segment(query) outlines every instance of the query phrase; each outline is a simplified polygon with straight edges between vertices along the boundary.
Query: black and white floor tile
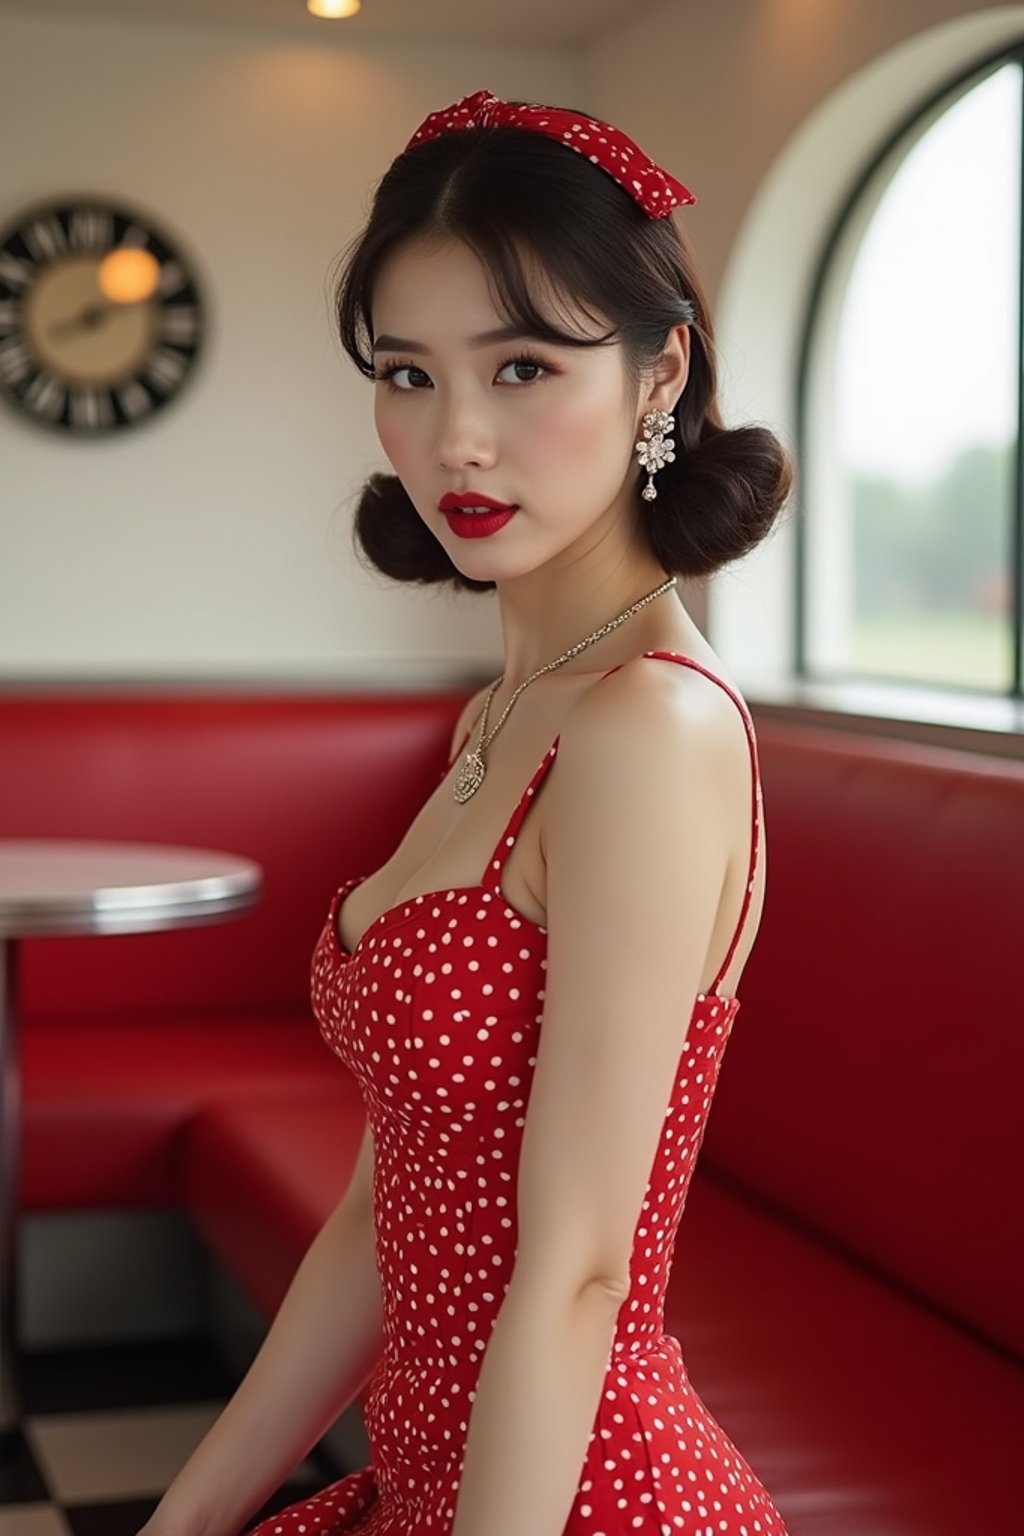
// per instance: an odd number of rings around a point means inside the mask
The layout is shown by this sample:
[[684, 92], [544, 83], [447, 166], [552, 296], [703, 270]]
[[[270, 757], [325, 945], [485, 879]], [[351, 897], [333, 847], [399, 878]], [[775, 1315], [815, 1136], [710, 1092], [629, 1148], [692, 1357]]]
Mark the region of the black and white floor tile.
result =
[[[219, 1414], [237, 1385], [212, 1347], [202, 1339], [25, 1353], [21, 1367], [23, 1418], [20, 1427], [0, 1436], [0, 1536], [136, 1536], [181, 1466]], [[322, 1487], [343, 1473], [319, 1445], [269, 1501], [246, 1522], [251, 1524]]]

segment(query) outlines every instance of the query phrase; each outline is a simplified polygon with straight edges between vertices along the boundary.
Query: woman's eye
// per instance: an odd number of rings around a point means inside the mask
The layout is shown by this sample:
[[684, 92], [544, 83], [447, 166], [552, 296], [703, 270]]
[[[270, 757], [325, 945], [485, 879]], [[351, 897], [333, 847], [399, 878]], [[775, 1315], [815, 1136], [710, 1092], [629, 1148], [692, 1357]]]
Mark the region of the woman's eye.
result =
[[[411, 376], [408, 383], [395, 383], [397, 375], [406, 374], [424, 379], [430, 379], [424, 370], [411, 363], [396, 363], [388, 365], [377, 372], [377, 380], [385, 383], [392, 392], [415, 392], [424, 386]], [[499, 374], [508, 369], [526, 370], [534, 376], [524, 378], [520, 372], [511, 380], [506, 380], [516, 387], [538, 382], [537, 375], [548, 373], [547, 367], [531, 356], [521, 356], [506, 361], [499, 370]]]
[[403, 373], [421, 373], [424, 371], [419, 369], [412, 364], [391, 364], [379, 370], [376, 376], [379, 381], [385, 382], [390, 389], [396, 392], [411, 392], [410, 388], [404, 385], [396, 385], [394, 381], [397, 375]]
[[[536, 360], [528, 357], [522, 357], [511, 360], [503, 365], [501, 371], [507, 368], [524, 369], [545, 372], [544, 366]], [[535, 378], [526, 378], [518, 377], [517, 383], [530, 383], [535, 382]]]

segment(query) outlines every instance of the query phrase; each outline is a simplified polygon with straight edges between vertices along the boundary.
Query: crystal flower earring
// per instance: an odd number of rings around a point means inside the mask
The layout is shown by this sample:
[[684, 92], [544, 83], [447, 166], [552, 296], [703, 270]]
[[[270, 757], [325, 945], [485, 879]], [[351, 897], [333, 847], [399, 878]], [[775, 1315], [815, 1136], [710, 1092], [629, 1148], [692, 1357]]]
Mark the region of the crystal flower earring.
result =
[[674, 462], [674, 440], [667, 435], [672, 429], [674, 422], [670, 413], [655, 409], [643, 416], [644, 439], [635, 444], [641, 467], [649, 472], [648, 484], [640, 492], [644, 500], [653, 501], [658, 494], [653, 482], [653, 474], [668, 462]]

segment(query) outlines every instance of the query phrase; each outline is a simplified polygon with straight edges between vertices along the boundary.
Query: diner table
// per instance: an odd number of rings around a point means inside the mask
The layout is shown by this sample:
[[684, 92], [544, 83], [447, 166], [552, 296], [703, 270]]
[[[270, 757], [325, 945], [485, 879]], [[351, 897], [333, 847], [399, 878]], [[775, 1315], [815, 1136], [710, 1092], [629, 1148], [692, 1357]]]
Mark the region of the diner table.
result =
[[264, 873], [258, 863], [233, 853], [185, 846], [104, 840], [0, 838], [0, 1209], [0, 1433], [13, 1429], [21, 1418], [17, 1344], [18, 1195], [20, 1158], [19, 953], [22, 940], [53, 936], [143, 933], [226, 920], [259, 902]]

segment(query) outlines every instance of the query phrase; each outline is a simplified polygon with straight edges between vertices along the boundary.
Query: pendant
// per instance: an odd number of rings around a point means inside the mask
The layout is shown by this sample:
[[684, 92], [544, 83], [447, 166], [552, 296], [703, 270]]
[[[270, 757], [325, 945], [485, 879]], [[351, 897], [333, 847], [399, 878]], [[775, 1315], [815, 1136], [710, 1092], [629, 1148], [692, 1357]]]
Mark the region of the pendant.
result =
[[454, 784], [454, 797], [457, 802], [464, 803], [469, 800], [482, 783], [486, 769], [484, 761], [478, 752], [472, 750], [466, 754]]

